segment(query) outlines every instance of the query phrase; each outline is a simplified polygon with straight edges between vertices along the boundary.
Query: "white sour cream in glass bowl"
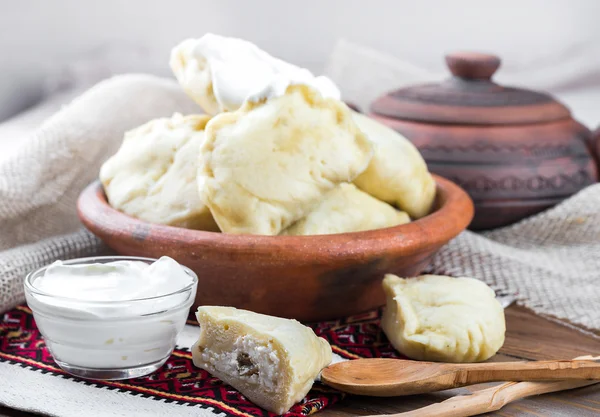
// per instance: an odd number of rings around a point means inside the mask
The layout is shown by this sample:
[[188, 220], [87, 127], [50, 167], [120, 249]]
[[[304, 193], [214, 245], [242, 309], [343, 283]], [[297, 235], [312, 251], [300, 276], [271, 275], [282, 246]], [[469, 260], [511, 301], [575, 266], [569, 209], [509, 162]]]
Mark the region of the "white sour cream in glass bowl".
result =
[[56, 262], [31, 273], [25, 278], [25, 295], [40, 331], [56, 363], [64, 370], [76, 376], [93, 379], [122, 379], [138, 377], [151, 373], [163, 365], [173, 351], [178, 334], [182, 331], [195, 297], [198, 279], [194, 272], [168, 257], [157, 259], [115, 256], [87, 258]]

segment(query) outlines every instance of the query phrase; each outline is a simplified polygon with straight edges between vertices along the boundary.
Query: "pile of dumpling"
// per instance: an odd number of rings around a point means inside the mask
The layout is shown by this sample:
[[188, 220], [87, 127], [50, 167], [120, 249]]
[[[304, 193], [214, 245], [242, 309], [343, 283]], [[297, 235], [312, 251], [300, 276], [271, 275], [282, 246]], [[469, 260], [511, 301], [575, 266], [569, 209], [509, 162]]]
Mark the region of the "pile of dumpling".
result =
[[149, 222], [202, 230], [241, 234], [278, 235], [312, 235], [362, 231], [399, 225], [428, 214], [435, 198], [435, 183], [417, 149], [401, 135], [368, 117], [352, 111], [340, 99], [339, 90], [327, 77], [314, 77], [309, 71], [274, 58], [248, 41], [208, 34], [201, 38], [186, 40], [173, 49], [170, 64], [177, 79], [186, 93], [203, 108], [207, 115], [174, 115], [170, 118], [157, 119], [126, 133], [121, 148], [101, 167], [100, 178], [110, 205], [126, 214]]

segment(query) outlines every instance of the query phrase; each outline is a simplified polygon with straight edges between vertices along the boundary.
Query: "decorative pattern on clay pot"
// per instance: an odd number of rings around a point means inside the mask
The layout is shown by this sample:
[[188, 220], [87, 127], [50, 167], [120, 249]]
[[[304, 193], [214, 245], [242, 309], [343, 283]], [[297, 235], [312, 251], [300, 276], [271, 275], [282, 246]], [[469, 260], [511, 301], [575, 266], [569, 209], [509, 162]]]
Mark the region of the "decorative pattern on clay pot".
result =
[[501, 63], [497, 56], [473, 53], [454, 53], [445, 58], [453, 77], [440, 83], [408, 87], [390, 93], [376, 100], [371, 107], [371, 116], [398, 131], [408, 138], [418, 147], [432, 172], [445, 177], [461, 185], [475, 201], [476, 213], [470, 228], [476, 230], [505, 226], [550, 207], [598, 180], [590, 131], [572, 118], [569, 110], [548, 94], [498, 85], [490, 79]]

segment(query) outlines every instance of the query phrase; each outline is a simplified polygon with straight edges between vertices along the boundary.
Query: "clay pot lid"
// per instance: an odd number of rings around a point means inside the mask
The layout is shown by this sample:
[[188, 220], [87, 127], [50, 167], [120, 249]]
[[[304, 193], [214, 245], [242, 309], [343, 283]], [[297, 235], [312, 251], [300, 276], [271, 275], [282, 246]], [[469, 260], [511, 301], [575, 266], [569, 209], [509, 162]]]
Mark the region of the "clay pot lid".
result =
[[570, 118], [570, 110], [548, 94], [529, 90], [502, 86], [493, 82], [491, 78], [501, 64], [500, 58], [493, 55], [469, 52], [458, 52], [446, 55], [446, 62], [453, 76], [440, 83], [413, 86], [394, 91], [376, 100], [371, 107], [371, 111], [378, 115], [407, 120], [436, 123], [488, 125], [529, 124], [547, 122]]

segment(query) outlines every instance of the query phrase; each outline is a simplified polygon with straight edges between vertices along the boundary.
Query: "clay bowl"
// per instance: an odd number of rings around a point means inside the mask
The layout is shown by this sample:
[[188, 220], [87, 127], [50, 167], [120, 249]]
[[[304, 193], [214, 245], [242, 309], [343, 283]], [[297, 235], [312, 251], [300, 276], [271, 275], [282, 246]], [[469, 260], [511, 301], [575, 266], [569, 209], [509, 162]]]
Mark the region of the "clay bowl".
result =
[[157, 258], [166, 254], [198, 273], [199, 283], [195, 305], [228, 305], [272, 315], [297, 319], [301, 321], [319, 321], [343, 317], [376, 308], [385, 302], [380, 280], [386, 272], [404, 276], [414, 276], [424, 269], [433, 255], [444, 245], [467, 227], [473, 216], [473, 203], [466, 193], [454, 183], [436, 176], [437, 188], [436, 204], [432, 214], [406, 225], [363, 232], [315, 236], [276, 236], [234, 235], [193, 230], [148, 223], [128, 216], [109, 206], [100, 183], [95, 181], [83, 191], [78, 200], [78, 214], [85, 226], [119, 254]]

